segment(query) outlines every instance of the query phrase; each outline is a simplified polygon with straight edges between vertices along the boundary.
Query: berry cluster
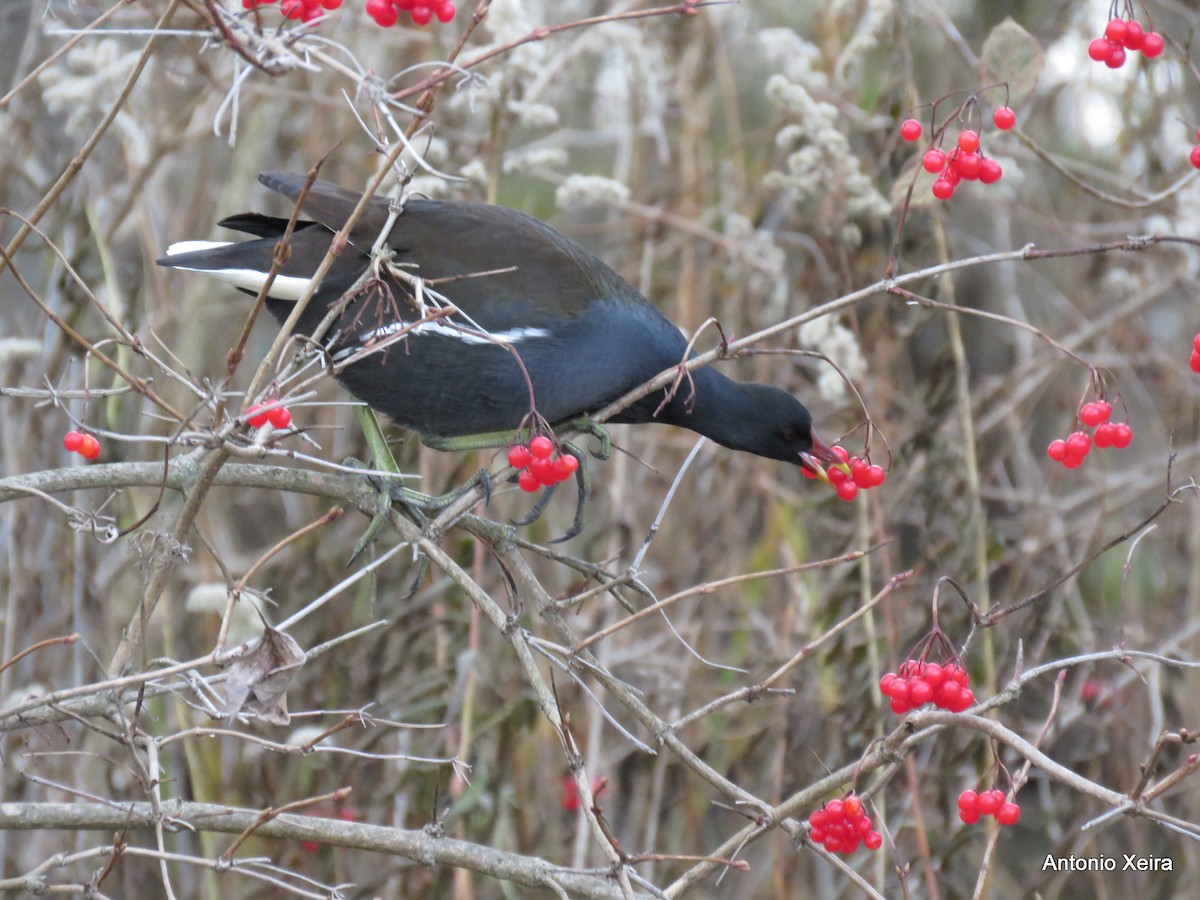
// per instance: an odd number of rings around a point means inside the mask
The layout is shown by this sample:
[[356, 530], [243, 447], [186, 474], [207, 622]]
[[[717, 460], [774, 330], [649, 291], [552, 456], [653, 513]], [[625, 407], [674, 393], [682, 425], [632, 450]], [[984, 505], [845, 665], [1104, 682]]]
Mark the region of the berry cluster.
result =
[[1200, 373], [1200, 333], [1197, 333], [1193, 340], [1193, 351], [1190, 360], [1190, 366], [1193, 372]]
[[447, 23], [454, 19], [457, 11], [452, 0], [366, 0], [366, 12], [381, 27], [390, 27], [396, 24], [401, 11], [407, 11], [415, 25], [427, 25], [435, 16], [441, 23]]
[[74, 431], [68, 431], [64, 437], [63, 442], [64, 448], [70, 452], [78, 453], [89, 461], [95, 460], [101, 454], [101, 447], [99, 442], [94, 436]]
[[570, 477], [579, 468], [579, 459], [569, 454], [554, 455], [555, 447], [550, 438], [540, 435], [533, 438], [528, 445], [518, 444], [511, 447], [508, 452], [508, 462], [515, 469], [519, 470], [518, 483], [523, 491], [533, 492], [544, 486], [552, 486]]
[[1122, 67], [1127, 59], [1127, 51], [1140, 51], [1148, 58], [1155, 58], [1163, 52], [1164, 42], [1161, 36], [1154, 32], [1147, 32], [1137, 20], [1114, 17], [1108, 23], [1103, 36], [1091, 41], [1088, 48], [1088, 55], [1092, 60], [1103, 63], [1113, 70]]
[[[980, 136], [975, 130], [965, 129], [958, 134], [955, 147], [948, 153], [937, 147], [930, 147], [922, 157], [922, 166], [928, 172], [938, 176], [932, 185], [932, 193], [938, 200], [949, 200], [962, 180], [978, 181], [984, 184], [993, 184], [1002, 177], [1002, 168], [996, 160], [982, 155], [980, 148]], [[995, 110], [993, 121], [1000, 130], [1007, 130], [1015, 126], [1015, 114], [1008, 106]]]
[[[285, 18], [302, 21], [306, 23], [318, 21], [324, 16], [325, 11], [339, 8], [343, 0], [279, 0], [281, 13]], [[248, 9], [273, 4], [277, 0], [242, 0], [243, 8]]]
[[1113, 423], [1109, 421], [1112, 410], [1111, 405], [1102, 399], [1084, 404], [1079, 411], [1079, 419], [1086, 428], [1095, 428], [1090, 438], [1086, 431], [1076, 431], [1066, 438], [1053, 440], [1047, 448], [1047, 454], [1053, 461], [1062, 463], [1065, 468], [1072, 469], [1078, 467], [1092, 447], [1123, 449], [1129, 445], [1133, 436], [1132, 427], [1127, 423]]
[[991, 789], [980, 794], [973, 790], [966, 790], [961, 793], [957, 801], [961, 820], [967, 824], [975, 824], [982, 815], [993, 815], [999, 824], [1006, 826], [1012, 826], [1019, 820], [1021, 811], [1019, 805], [1006, 799], [1004, 792], [998, 789]]
[[[881, 466], [869, 463], [865, 458], [851, 457], [843, 447], [834, 445], [830, 450], [840, 462], [831, 464], [825, 471], [825, 478], [835, 490], [839, 498], [845, 501], [851, 501], [856, 497], [860, 489], [867, 490], [882, 485], [886, 479], [886, 472]], [[817, 473], [803, 466], [801, 470], [806, 478], [815, 479], [820, 477]]]
[[855, 852], [861, 844], [870, 850], [877, 850], [882, 844], [882, 836], [874, 829], [859, 797], [852, 793], [843, 800], [833, 800], [809, 816], [810, 830], [809, 839], [824, 846], [828, 852], [848, 854]]
[[898, 673], [887, 672], [881, 679], [879, 685], [882, 693], [890, 699], [890, 708], [899, 715], [932, 702], [941, 709], [957, 713], [964, 711], [975, 704], [975, 696], [969, 685], [969, 674], [961, 665], [952, 661], [942, 665], [907, 659], [900, 667]]
[[245, 417], [249, 424], [256, 429], [260, 428], [269, 422], [271, 426], [277, 429], [282, 429], [287, 427], [291, 424], [292, 418], [289, 410], [282, 406], [276, 406], [267, 410], [263, 409], [264, 404], [254, 404], [246, 410]]

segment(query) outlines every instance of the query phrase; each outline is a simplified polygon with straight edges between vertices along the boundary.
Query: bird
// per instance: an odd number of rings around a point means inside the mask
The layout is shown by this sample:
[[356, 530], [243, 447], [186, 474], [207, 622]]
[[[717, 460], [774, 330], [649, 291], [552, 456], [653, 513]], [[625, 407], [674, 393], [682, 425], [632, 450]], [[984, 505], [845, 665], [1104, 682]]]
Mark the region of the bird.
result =
[[[633, 286], [596, 255], [536, 218], [496, 204], [408, 197], [399, 205], [372, 197], [295, 326], [294, 333], [312, 336], [333, 312], [321, 339], [334, 378], [352, 395], [435, 447], [452, 447], [477, 435], [514, 432], [529, 425], [532, 409], [551, 427], [581, 419], [692, 356], [686, 337]], [[701, 367], [682, 385], [655, 390], [610, 418], [615, 423], [661, 423], [690, 429], [729, 449], [802, 466], [829, 459], [829, 449], [814, 436], [811, 412], [790, 393], [772, 385], [734, 381], [712, 367]], [[282, 326], [362, 195], [298, 173], [270, 171], [259, 174], [259, 182], [302, 207], [286, 259], [265, 298], [267, 309]], [[171, 244], [157, 265], [208, 275], [253, 295], [261, 289], [289, 219], [257, 213], [244, 213], [221, 220], [217, 225], [252, 236], [244, 241], [184, 241]], [[372, 247], [385, 244], [388, 265], [373, 263]]]

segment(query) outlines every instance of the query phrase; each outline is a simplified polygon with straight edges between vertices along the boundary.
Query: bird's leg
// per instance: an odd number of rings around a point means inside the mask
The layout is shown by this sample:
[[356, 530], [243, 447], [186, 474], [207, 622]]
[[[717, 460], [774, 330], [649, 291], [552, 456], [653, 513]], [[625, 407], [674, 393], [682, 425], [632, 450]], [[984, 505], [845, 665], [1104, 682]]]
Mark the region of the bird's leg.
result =
[[[603, 425], [588, 417], [581, 417], [569, 421], [559, 428], [560, 431], [573, 431], [592, 436], [600, 443], [596, 449], [589, 450], [592, 456], [601, 461], [606, 461], [611, 457], [613, 448], [611, 435]], [[577, 455], [582, 464], [582, 455], [577, 452], [571, 455]]]
[[[399, 475], [399, 468], [375, 417], [371, 410], [363, 404], [354, 408], [367, 443], [374, 468]], [[393, 492], [395, 485], [385, 485], [380, 480], [377, 510], [366, 530], [355, 546], [347, 563], [349, 566], [373, 542], [387, 521], [394, 497]], [[419, 509], [405, 504], [403, 509], [419, 528], [424, 526], [425, 518]]]
[[[583, 452], [571, 443], [563, 443], [562, 452], [572, 456], [580, 463], [574, 472], [578, 493], [576, 512], [572, 525], [564, 535], [551, 541], [556, 543], [568, 540], [582, 532], [585, 509], [591, 492], [590, 481]], [[494, 432], [485, 434], [448, 438], [422, 436], [422, 441], [431, 448], [443, 450], [494, 449], [511, 445], [513, 438], [511, 432]], [[594, 436], [599, 442], [599, 447], [591, 452], [596, 459], [605, 460], [611, 457], [612, 445], [610, 434], [598, 423], [586, 417], [568, 421], [558, 431], [579, 432]], [[553, 496], [556, 485], [546, 487], [527, 515], [513, 522], [521, 528], [537, 520], [545, 510]]]
[[[491, 480], [488, 471], [481, 469], [469, 482], [446, 494], [435, 496], [413, 490], [395, 482], [387, 483], [372, 476], [379, 484], [379, 501], [377, 511], [364, 534], [356, 544], [348, 563], [352, 563], [374, 540], [387, 521], [393, 503], [398, 503], [403, 514], [422, 529], [426, 524], [425, 512], [443, 509], [467, 492], [478, 486], [482, 488], [485, 504], [491, 500]], [[358, 406], [356, 410], [370, 453], [374, 468], [399, 475], [399, 469], [374, 415], [367, 406]]]
[[[574, 474], [577, 487], [577, 504], [574, 520], [565, 534], [548, 542], [557, 543], [567, 541], [582, 532], [585, 510], [591, 493], [590, 480], [582, 451], [571, 443], [565, 443], [562, 451], [574, 457], [580, 463]], [[514, 525], [521, 527], [532, 523], [543, 513], [558, 485], [552, 485], [545, 488], [542, 495], [525, 517], [514, 521]]]
[[[567, 443], [562, 446], [564, 451], [579, 461], [579, 465], [574, 472], [577, 489], [577, 505], [573, 523], [565, 534], [549, 543], [556, 543], [565, 542], [582, 532], [585, 509], [591, 493], [590, 480], [583, 452], [573, 444]], [[603, 439], [609, 443], [608, 454], [611, 455], [611, 442], [605, 430], [601, 429], [603, 433]], [[606, 459], [609, 457], [605, 456], [597, 458]]]

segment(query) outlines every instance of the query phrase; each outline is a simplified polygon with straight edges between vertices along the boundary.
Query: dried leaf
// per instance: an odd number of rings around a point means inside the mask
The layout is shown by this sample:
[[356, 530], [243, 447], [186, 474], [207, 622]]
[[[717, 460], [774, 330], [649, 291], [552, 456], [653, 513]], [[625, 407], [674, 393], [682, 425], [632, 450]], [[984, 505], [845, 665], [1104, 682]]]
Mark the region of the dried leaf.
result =
[[226, 684], [226, 711], [229, 716], [236, 716], [244, 709], [273, 724], [286, 725], [290, 722], [286, 699], [286, 690], [304, 662], [305, 654], [296, 641], [287, 634], [267, 628], [249, 653], [231, 666]]
[[980, 58], [981, 78], [985, 83], [1006, 82], [1009, 88], [1009, 106], [1015, 106], [1033, 91], [1045, 66], [1045, 53], [1038, 41], [1020, 25], [1008, 18], [995, 27], [985, 41]]

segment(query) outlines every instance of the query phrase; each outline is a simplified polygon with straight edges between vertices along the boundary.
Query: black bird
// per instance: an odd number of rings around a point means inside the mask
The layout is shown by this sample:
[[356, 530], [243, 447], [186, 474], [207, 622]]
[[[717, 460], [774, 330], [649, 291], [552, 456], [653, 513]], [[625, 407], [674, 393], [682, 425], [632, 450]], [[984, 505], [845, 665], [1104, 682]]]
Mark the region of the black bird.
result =
[[[684, 359], [688, 345], [681, 332], [605, 262], [530, 215], [494, 205], [409, 198], [384, 242], [393, 254], [391, 265], [420, 277], [458, 311], [445, 317], [417, 302], [411, 283], [380, 265], [375, 279], [362, 279], [371, 266], [371, 251], [390, 215], [387, 199], [372, 199], [299, 321], [296, 332], [310, 336], [340, 300], [344, 305], [323, 337], [336, 380], [349, 392], [435, 446], [446, 446], [452, 439], [494, 432], [514, 433], [534, 408], [552, 426], [588, 415]], [[814, 448], [820, 461], [829, 453], [813, 435], [811, 413], [789, 393], [769, 385], [734, 382], [712, 368], [700, 368], [670, 398], [660, 389], [612, 418], [621, 423], [661, 422], [685, 427], [729, 448], [800, 465]], [[172, 245], [158, 265], [206, 273], [254, 295], [260, 289], [288, 220], [248, 212], [221, 221], [220, 226], [257, 236], [239, 243], [184, 242]], [[282, 325], [360, 196], [317, 180], [303, 201], [304, 215], [291, 237], [291, 254], [272, 287], [266, 306]], [[300, 198], [307, 177], [295, 173], [266, 172], [258, 180], [295, 202]]]

